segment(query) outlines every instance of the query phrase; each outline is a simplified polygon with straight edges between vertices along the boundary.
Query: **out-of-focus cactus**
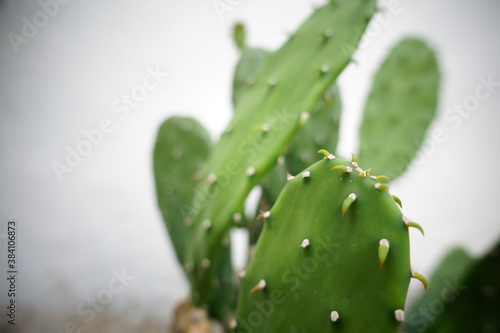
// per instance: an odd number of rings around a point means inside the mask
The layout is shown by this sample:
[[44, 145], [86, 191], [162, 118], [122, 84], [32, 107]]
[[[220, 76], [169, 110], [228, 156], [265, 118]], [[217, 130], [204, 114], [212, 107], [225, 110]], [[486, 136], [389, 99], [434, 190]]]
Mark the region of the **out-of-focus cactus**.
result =
[[276, 52], [267, 57], [255, 76], [255, 81], [236, 103], [234, 117], [212, 152], [202, 173], [203, 180], [199, 183], [189, 217], [193, 224], [189, 226], [193, 246], [188, 247], [186, 258], [191, 286], [193, 301], [199, 305], [208, 304], [217, 292], [211, 286], [217, 282], [216, 266], [222, 251], [224, 238], [234, 222], [234, 215], [242, 213], [245, 199], [250, 190], [265, 176], [297, 132], [308, 119], [318, 100], [332, 84], [351, 59], [340, 51], [343, 43], [357, 44], [360, 37], [359, 32], [364, 30], [375, 9], [375, 0], [354, 0], [329, 3], [315, 11], [289, 40]]
[[483, 257], [476, 259], [470, 257], [463, 249], [456, 249], [450, 252], [446, 258], [439, 264], [430, 282], [429, 290], [412, 307], [403, 332], [412, 333], [451, 332], [500, 332], [500, 242]]
[[[316, 332], [364, 332], [369, 331], [396, 332], [404, 316], [404, 305], [409, 281], [412, 276], [427, 284], [424, 277], [410, 270], [408, 227], [423, 228], [401, 215], [399, 198], [389, 195], [386, 174], [394, 179], [405, 170], [421, 144], [436, 108], [439, 74], [434, 54], [426, 44], [415, 38], [404, 40], [392, 50], [376, 76], [366, 104], [360, 134], [361, 165], [376, 169], [361, 169], [355, 154], [351, 162], [334, 157], [339, 135], [341, 104], [336, 79], [349, 62], [368, 23], [375, 12], [376, 0], [332, 0], [314, 12], [279, 50], [272, 52], [246, 46], [246, 29], [239, 23], [234, 30], [234, 40], [241, 54], [234, 76], [233, 89], [234, 116], [215, 146], [201, 125], [189, 118], [173, 117], [160, 126], [154, 152], [154, 169], [159, 205], [179, 260], [190, 282], [191, 296], [185, 307], [190, 314], [201, 308], [212, 317], [240, 331], [271, 332], [297, 331]], [[231, 264], [229, 232], [232, 227], [247, 227], [250, 232], [250, 244], [259, 243], [241, 284], [237, 320], [233, 320], [238, 286]], [[244, 203], [253, 186], [263, 187], [259, 216], [262, 220], [248, 220], [244, 215]], [[334, 154], [321, 150], [326, 158], [314, 164], [319, 159], [315, 152], [323, 146]], [[180, 328], [192, 323], [184, 315], [179, 315]], [[204, 315], [204, 328], [212, 322]]]
[[364, 115], [360, 131], [360, 151], [359, 155], [362, 163], [369, 165], [378, 172], [383, 173], [392, 179], [397, 177], [404, 172], [422, 145], [427, 130], [436, 113], [440, 76], [436, 59], [433, 51], [423, 41], [413, 38], [408, 38], [397, 44], [392, 50], [376, 74], [371, 91], [365, 105]]

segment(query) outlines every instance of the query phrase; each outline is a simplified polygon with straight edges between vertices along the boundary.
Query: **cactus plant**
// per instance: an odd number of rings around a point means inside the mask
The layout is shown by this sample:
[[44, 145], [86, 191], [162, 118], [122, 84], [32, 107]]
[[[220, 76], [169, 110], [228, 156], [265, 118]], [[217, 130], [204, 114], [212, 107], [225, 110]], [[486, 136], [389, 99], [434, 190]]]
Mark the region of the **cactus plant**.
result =
[[263, 221], [264, 227], [251, 262], [244, 275], [240, 290], [240, 298], [237, 315], [238, 332], [282, 332], [287, 331], [328, 332], [332, 331], [355, 332], [375, 331], [380, 332], [396, 332], [403, 317], [403, 312], [409, 281], [412, 275], [409, 260], [409, 247], [408, 226], [398, 206], [386, 189], [382, 190], [379, 183], [358, 166], [354, 160], [351, 164], [324, 151], [327, 157], [304, 170], [289, 181], [278, 200]]
[[393, 179], [400, 175], [404, 172], [422, 144], [427, 130], [436, 113], [440, 77], [436, 58], [433, 51], [423, 41], [413, 38], [406, 38], [393, 48], [375, 76], [371, 91], [365, 105], [364, 115], [360, 131], [360, 161]]
[[274, 164], [284, 148], [307, 119], [317, 101], [332, 84], [351, 59], [339, 52], [342, 43], [357, 43], [360, 37], [357, 30], [364, 30], [375, 9], [375, 1], [357, 0], [337, 3], [332, 2], [316, 10], [312, 15], [298, 30], [295, 35], [276, 52], [269, 56], [256, 75], [255, 82], [237, 103], [234, 117], [210, 155], [203, 173], [203, 179], [214, 179], [213, 182], [206, 181], [199, 184], [190, 215], [192, 222], [190, 229], [194, 246], [187, 248], [187, 265], [193, 270], [187, 271], [192, 289], [192, 297], [197, 305], [208, 304], [217, 292], [210, 287], [216, 280], [216, 266], [211, 261], [219, 262], [224, 238], [233, 223], [233, 214], [241, 214], [246, 196]]
[[[404, 317], [404, 306], [410, 277], [415, 277], [427, 285], [426, 278], [410, 270], [408, 227], [422, 228], [402, 215], [400, 199], [388, 193], [387, 177], [379, 174], [386, 171], [396, 178], [404, 170], [422, 141], [436, 108], [439, 74], [432, 50], [419, 40], [406, 39], [393, 49], [377, 75], [367, 102], [360, 134], [361, 164], [368, 166], [376, 165], [378, 177], [372, 169], [360, 169], [356, 154], [350, 163], [320, 149], [326, 158], [314, 164], [320, 157], [315, 152], [322, 146], [334, 152], [338, 140], [341, 105], [336, 79], [349, 62], [362, 34], [375, 11], [376, 0], [331, 1], [316, 10], [279, 50], [272, 52], [246, 46], [244, 26], [238, 23], [234, 30], [234, 39], [241, 54], [234, 76], [233, 87], [234, 117], [214, 146], [202, 126], [191, 118], [173, 117], [161, 126], [154, 152], [154, 167], [159, 205], [179, 260], [191, 286], [191, 299], [181, 307], [195, 312], [202, 308], [212, 317], [241, 332], [332, 331], [358, 332], [372, 330], [395, 333]], [[232, 268], [228, 233], [232, 227], [246, 227], [250, 232], [250, 244], [258, 244], [239, 287]], [[262, 186], [263, 194], [257, 221], [243, 215], [245, 200], [253, 186]], [[239, 288], [237, 315], [232, 321]], [[402, 166], [396, 163], [402, 157], [408, 162]], [[418, 128], [408, 130], [412, 121]], [[309, 313], [303, 311], [314, 306], [315, 310]]]
[[187, 214], [189, 209], [188, 204], [193, 200], [195, 187], [200, 180], [199, 171], [205, 163], [212, 148], [212, 143], [208, 133], [195, 119], [184, 117], [171, 117], [160, 126], [156, 139], [153, 155], [157, 197], [159, 206], [173, 243], [178, 260], [183, 264], [185, 263], [186, 249], [189, 242], [185, 226]]
[[[412, 307], [404, 331], [408, 333], [453, 332], [498, 332], [500, 328], [500, 295], [498, 291], [500, 287], [500, 241], [480, 259], [470, 257], [463, 249], [456, 249], [450, 252], [439, 265], [430, 282], [429, 292], [424, 295]], [[464, 320], [456, 320], [460, 317]]]

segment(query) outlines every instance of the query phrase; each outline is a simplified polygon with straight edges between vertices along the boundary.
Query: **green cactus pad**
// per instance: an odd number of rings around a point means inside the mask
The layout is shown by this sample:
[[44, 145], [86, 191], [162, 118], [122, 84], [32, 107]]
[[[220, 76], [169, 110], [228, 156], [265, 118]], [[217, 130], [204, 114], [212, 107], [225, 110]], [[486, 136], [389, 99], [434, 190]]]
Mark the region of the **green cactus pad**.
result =
[[462, 250], [453, 250], [442, 262], [433, 276], [428, 291], [412, 308], [405, 326], [405, 332], [410, 333], [457, 332], [500, 332], [500, 242], [481, 259], [473, 259]]
[[[186, 247], [192, 245], [188, 227], [193, 223], [188, 216], [194, 196], [196, 186], [200, 181], [202, 171], [212, 147], [210, 137], [206, 130], [194, 119], [185, 117], [172, 117], [165, 121], [161, 126], [158, 132], [153, 155], [154, 175], [155, 175], [158, 203], [179, 261], [188, 275], [194, 267], [185, 259]], [[223, 242], [224, 246], [221, 251], [220, 258], [214, 258], [212, 264], [217, 276], [211, 281], [213, 289], [220, 290], [208, 302], [211, 315], [217, 318], [224, 318], [230, 314], [231, 307], [235, 302], [231, 260], [231, 252], [229, 244], [229, 236], [226, 235]]]
[[[376, 190], [377, 181], [367, 177], [360, 177], [365, 172], [354, 164], [338, 158], [332, 159], [326, 158], [309, 167], [287, 183], [282, 193], [264, 221], [264, 228], [258, 241], [254, 255], [241, 282], [240, 295], [236, 319], [238, 332], [397, 332], [402, 320], [407, 291], [411, 277], [408, 228], [404, 223], [401, 211], [388, 191]], [[391, 247], [385, 257], [382, 269], [379, 260], [379, 244]], [[331, 168], [340, 165], [351, 168], [350, 173]], [[351, 202], [343, 216], [343, 205], [346, 200]]]
[[233, 29], [233, 39], [237, 48], [241, 51], [245, 49], [246, 47], [246, 31], [244, 25], [240, 23], [236, 23]]
[[433, 50], [420, 39], [405, 39], [392, 49], [390, 53], [375, 76], [372, 88], [366, 103], [360, 133], [360, 163], [371, 167], [378, 173], [389, 176], [393, 180], [404, 172], [419, 149], [424, 139], [428, 128], [436, 113], [440, 77], [437, 63]]
[[299, 132], [290, 145], [285, 157], [287, 169], [291, 174], [296, 174], [302, 170], [320, 159], [316, 152], [323, 147], [330, 151], [334, 152], [337, 146], [339, 135], [339, 129], [341, 109], [341, 103], [339, 90], [337, 86], [333, 84], [325, 93], [317, 103], [314, 111], [313, 111], [309, 120]]
[[[320, 98], [350, 61], [350, 55], [343, 54], [341, 46], [347, 43], [356, 46], [375, 10], [375, 0], [352, 0], [329, 3], [317, 10], [279, 50], [268, 57], [256, 74], [255, 82], [236, 104], [235, 116], [211, 154], [203, 176], [204, 180], [214, 175], [217, 180], [211, 183], [201, 182], [197, 189], [190, 215], [194, 224], [190, 229], [192, 244], [187, 250], [188, 264], [194, 266], [190, 279], [193, 295], [198, 295], [195, 301], [199, 305], [206, 304], [214, 291], [211, 287], [211, 282], [215, 277], [215, 272], [211, 266], [202, 265], [207, 259], [219, 257], [224, 236], [233, 223], [232, 214], [242, 211], [245, 198], [252, 188], [258, 184], [299, 129]], [[206, 220], [210, 221], [210, 228], [206, 228]]]
[[[257, 71], [265, 60], [269, 53], [268, 51], [258, 48], [249, 48], [244, 50], [243, 51], [241, 57], [236, 67], [233, 82], [233, 95], [232, 97], [233, 105], [236, 105], [241, 98], [243, 94], [247, 89], [255, 83], [255, 75]], [[238, 108], [234, 108], [235, 112]]]
[[189, 242], [187, 238], [186, 224], [192, 223], [187, 219], [194, 194], [194, 190], [201, 177], [201, 170], [206, 162], [212, 147], [210, 137], [206, 130], [195, 119], [184, 117], [171, 117], [160, 126], [157, 136], [153, 154], [153, 163], [158, 203], [178, 258], [181, 263], [185, 263], [185, 249]]

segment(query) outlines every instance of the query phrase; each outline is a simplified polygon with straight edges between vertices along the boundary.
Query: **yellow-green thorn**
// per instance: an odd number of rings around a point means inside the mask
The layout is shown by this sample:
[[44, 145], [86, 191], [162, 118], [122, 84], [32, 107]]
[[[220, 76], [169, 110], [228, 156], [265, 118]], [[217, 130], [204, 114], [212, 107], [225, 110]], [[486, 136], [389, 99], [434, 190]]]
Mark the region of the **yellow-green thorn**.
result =
[[352, 162], [358, 163], [356, 162], [358, 162], [358, 158], [356, 154], [352, 153], [351, 152], [352, 158]]
[[418, 280], [423, 284], [424, 288], [424, 290], [427, 290], [428, 284], [428, 282], [426, 278], [422, 275], [419, 273], [415, 272], [412, 274], [412, 278], [414, 278]]
[[333, 170], [337, 170], [345, 172], [350, 173], [352, 172], [352, 168], [351, 168], [348, 166], [342, 165], [338, 165], [330, 169], [330, 171]]
[[356, 199], [356, 195], [355, 193], [351, 193], [344, 201], [342, 205], [342, 218], [344, 218], [346, 212], [352, 204]]
[[322, 149], [317, 152], [320, 153], [324, 155], [324, 157], [330, 160], [336, 159], [335, 158], [335, 156], [327, 151], [327, 150]]
[[380, 191], [388, 190], [388, 185], [386, 184], [376, 183], [375, 186], [376, 189]]
[[365, 170], [366, 175], [370, 176], [369, 175], [369, 173], [375, 171], [374, 169], [369, 168]]
[[400, 198], [394, 195], [392, 195], [393, 198], [396, 203], [402, 208], [404, 207], [402, 207], [402, 203], [400, 199]]
[[378, 254], [379, 261], [380, 265], [380, 268], [382, 268], [389, 252], [390, 245], [388, 240], [384, 238], [379, 241]]
[[383, 179], [390, 179], [390, 178], [384, 175], [378, 175], [380, 176], [376, 176], [376, 180], [379, 181]]
[[425, 236], [423, 228], [417, 223], [415, 222], [411, 222], [411, 221], [406, 224], [408, 228], [412, 227], [417, 229], [421, 232], [423, 236]]

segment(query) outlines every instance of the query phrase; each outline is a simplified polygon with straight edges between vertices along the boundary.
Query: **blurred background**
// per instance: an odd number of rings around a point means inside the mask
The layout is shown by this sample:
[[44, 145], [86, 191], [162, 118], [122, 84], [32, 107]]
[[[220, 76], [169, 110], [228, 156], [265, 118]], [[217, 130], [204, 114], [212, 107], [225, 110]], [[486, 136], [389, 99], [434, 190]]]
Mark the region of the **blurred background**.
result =
[[[144, 1], [120, 0], [86, 1], [52, 0], [0, 1], [0, 281], [1, 331], [7, 330], [5, 308], [7, 304], [6, 223], [13, 218], [17, 223], [17, 322], [14, 332], [65, 332], [80, 329], [84, 332], [165, 332], [175, 303], [189, 292], [157, 208], [152, 170], [152, 150], [158, 125], [170, 115], [195, 116], [216, 139], [231, 118], [232, 74], [239, 55], [231, 40], [231, 26], [239, 20], [247, 24], [248, 44], [273, 50], [279, 47], [321, 1], [303, 0], [224, 0]], [[497, 170], [499, 164], [500, 48], [498, 36], [500, 4], [497, 0], [422, 0], [380, 1], [379, 7], [395, 6], [396, 12], [383, 11], [373, 19], [360, 50], [355, 54], [356, 64], [349, 65], [339, 80], [344, 105], [340, 146], [336, 154], [345, 158], [357, 150], [357, 132], [361, 111], [374, 73], [392, 45], [405, 35], [421, 36], [436, 49], [443, 74], [439, 110], [425, 145], [410, 169], [391, 188], [402, 199], [406, 215], [419, 222], [426, 231], [425, 239], [417, 232], [411, 234], [413, 267], [429, 277], [437, 263], [452, 246], [461, 245], [474, 255], [482, 255], [500, 236], [500, 214], [496, 205], [499, 197]], [[411, 283], [409, 303], [423, 291], [417, 283]], [[475, 98], [479, 84], [489, 90], [488, 98]], [[437, 142], [431, 134], [438, 129], [444, 133]], [[72, 151], [86, 152], [79, 160]]]

